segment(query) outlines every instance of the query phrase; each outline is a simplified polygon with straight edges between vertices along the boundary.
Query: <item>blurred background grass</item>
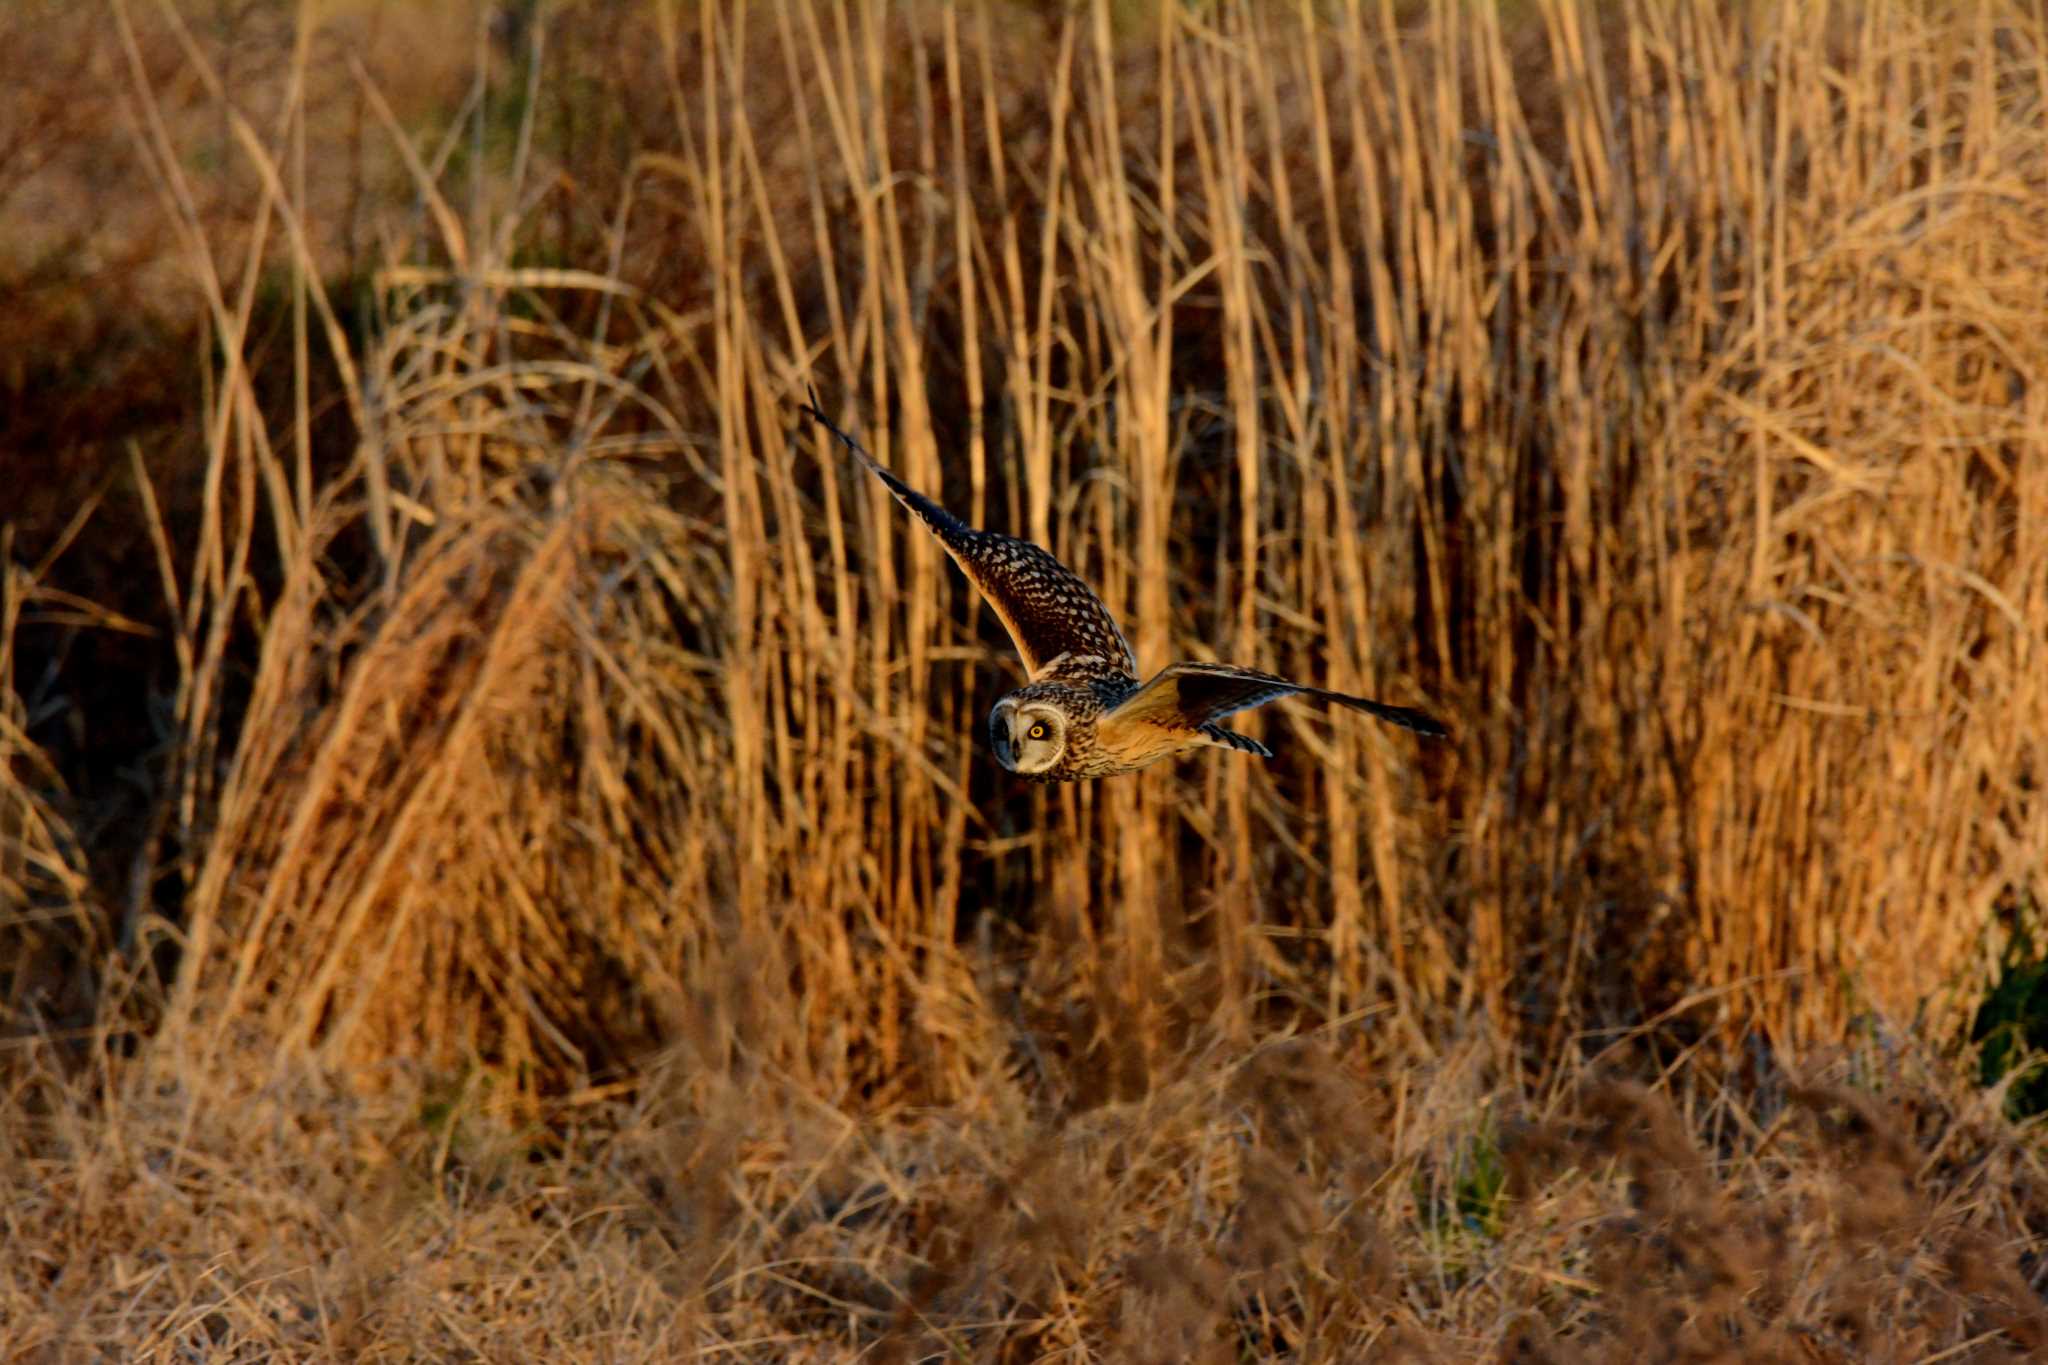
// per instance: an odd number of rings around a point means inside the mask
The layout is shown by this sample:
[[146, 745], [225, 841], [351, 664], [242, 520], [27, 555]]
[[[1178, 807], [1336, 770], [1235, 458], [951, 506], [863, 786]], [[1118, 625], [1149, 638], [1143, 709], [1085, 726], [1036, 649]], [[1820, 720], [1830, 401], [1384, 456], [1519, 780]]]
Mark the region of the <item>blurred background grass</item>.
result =
[[[2028, 996], [2048, 828], [2044, 805], [2048, 27], [2029, 6], [695, 4], [15, 4], [0, 29], [25, 78], [0, 97], [0, 337], [7, 591], [0, 633], [0, 959], [16, 1168], [44, 1191], [12, 1215], [58, 1271], [9, 1283], [21, 1343], [114, 1351], [424, 1352], [637, 1348], [1199, 1356], [1690, 1351], [2025, 1352], [2040, 1336], [2034, 1142], [2001, 1113], [2044, 1031]], [[1305, 707], [1259, 714], [1271, 764], [1211, 760], [1053, 792], [1011, 781], [980, 749], [981, 717], [1016, 675], [1001, 631], [925, 538], [792, 417], [807, 384], [888, 463], [968, 518], [1046, 543], [1105, 593], [1147, 665], [1211, 655], [1435, 710], [1459, 737], [1440, 747]], [[469, 1258], [451, 1307], [392, 1306], [435, 1235]], [[547, 1206], [579, 1231], [543, 1251], [504, 1224]], [[249, 1228], [303, 1184], [274, 1265]], [[541, 1255], [551, 1288], [508, 1290]], [[1060, 1224], [1075, 1189], [1103, 1216]]]

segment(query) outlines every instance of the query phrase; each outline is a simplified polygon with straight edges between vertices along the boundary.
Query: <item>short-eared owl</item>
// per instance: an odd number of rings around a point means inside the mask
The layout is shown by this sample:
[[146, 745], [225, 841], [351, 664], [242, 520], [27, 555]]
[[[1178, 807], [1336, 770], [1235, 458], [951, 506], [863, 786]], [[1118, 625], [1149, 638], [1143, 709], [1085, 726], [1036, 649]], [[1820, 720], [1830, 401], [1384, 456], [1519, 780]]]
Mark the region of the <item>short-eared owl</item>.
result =
[[1445, 737], [1445, 727], [1420, 711], [1299, 684], [1256, 670], [1220, 663], [1174, 662], [1143, 683], [1131, 648], [1103, 603], [1084, 582], [1046, 551], [1024, 540], [970, 527], [896, 477], [821, 412], [814, 395], [802, 411], [820, 423], [934, 533], [963, 573], [996, 610], [1022, 660], [1030, 681], [997, 702], [989, 717], [991, 745], [1004, 768], [1037, 781], [1085, 779], [1134, 770], [1194, 747], [1215, 746], [1271, 757], [1265, 746], [1216, 723], [1233, 714], [1292, 694], [1341, 703], [1426, 736]]

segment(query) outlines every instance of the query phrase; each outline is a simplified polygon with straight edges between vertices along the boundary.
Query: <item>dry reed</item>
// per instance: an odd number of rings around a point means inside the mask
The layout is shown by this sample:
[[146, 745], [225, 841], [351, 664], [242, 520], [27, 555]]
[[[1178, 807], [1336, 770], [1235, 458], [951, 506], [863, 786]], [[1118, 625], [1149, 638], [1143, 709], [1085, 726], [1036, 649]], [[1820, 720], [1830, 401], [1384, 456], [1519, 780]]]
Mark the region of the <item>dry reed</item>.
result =
[[[2013, 1359], [2043, 1348], [2037, 1153], [1940, 1054], [2043, 889], [2048, 525], [2048, 27], [2026, 6], [1628, 4], [1047, 7], [707, 3], [477, 23], [444, 74], [462, 102], [431, 132], [367, 19], [258, 6], [241, 41], [163, 1], [117, 0], [87, 67], [111, 75], [195, 327], [198, 388], [167, 435], [101, 444], [148, 593], [113, 605], [65, 586], [99, 503], [9, 539], [0, 623], [0, 996], [14, 1025], [1, 1126], [15, 1267], [0, 1286], [7, 1353], [572, 1356], [1347, 1357]], [[969, 517], [1046, 543], [1102, 590], [1147, 664], [1215, 656], [1447, 713], [1455, 749], [1301, 707], [1257, 714], [1270, 765], [1214, 758], [1090, 787], [1023, 788], [977, 751], [982, 716], [1013, 668], [999, 631], [927, 538], [792, 416], [810, 383], [886, 462]], [[142, 817], [115, 821], [68, 788], [62, 732], [87, 725], [92, 694], [46, 640], [74, 631], [157, 632]], [[367, 228], [322, 177], [341, 147], [374, 158]]]

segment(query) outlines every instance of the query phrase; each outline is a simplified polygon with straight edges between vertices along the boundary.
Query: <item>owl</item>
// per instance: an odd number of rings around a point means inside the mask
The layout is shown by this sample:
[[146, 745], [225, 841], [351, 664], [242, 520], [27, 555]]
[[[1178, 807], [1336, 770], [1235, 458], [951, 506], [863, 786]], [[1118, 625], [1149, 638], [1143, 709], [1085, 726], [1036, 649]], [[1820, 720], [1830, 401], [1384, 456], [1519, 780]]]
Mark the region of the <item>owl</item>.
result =
[[1030, 680], [995, 703], [989, 718], [989, 737], [996, 759], [1006, 770], [1039, 782], [1089, 779], [1137, 770], [1173, 755], [1201, 747], [1218, 747], [1270, 758], [1267, 747], [1218, 723], [1235, 713], [1294, 694], [1342, 704], [1426, 736], [1447, 738], [1445, 726], [1423, 712], [1288, 681], [1272, 674], [1224, 663], [1177, 662], [1142, 681], [1133, 651], [1105, 605], [1083, 581], [1044, 549], [1021, 539], [971, 527], [896, 477], [821, 412], [813, 394], [801, 411], [822, 425], [931, 530], [966, 577], [992, 606], [1012, 640]]

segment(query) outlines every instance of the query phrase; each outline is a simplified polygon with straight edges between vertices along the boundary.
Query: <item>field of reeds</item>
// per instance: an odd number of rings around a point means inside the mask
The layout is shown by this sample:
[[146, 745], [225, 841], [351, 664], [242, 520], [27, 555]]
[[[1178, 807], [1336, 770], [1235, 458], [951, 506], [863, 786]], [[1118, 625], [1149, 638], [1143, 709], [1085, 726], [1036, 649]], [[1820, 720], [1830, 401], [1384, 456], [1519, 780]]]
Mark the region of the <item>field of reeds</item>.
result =
[[[2048, 1016], [2048, 18], [2035, 3], [1355, 0], [1198, 4], [693, 0], [421, 5], [372, 0], [20, 0], [0, 12], [0, 983], [0, 1358], [36, 1360], [1037, 1360], [1998, 1361], [2048, 1354], [2048, 1085], [2033, 1073]], [[1441, 715], [1448, 743], [1297, 703], [1238, 717], [1275, 758], [1212, 752], [1097, 784], [1032, 787], [995, 765], [982, 717], [1022, 677], [1001, 628], [919, 527], [796, 410], [809, 389], [883, 461], [967, 519], [1047, 545], [1103, 592], [1144, 663], [1221, 658]]]

